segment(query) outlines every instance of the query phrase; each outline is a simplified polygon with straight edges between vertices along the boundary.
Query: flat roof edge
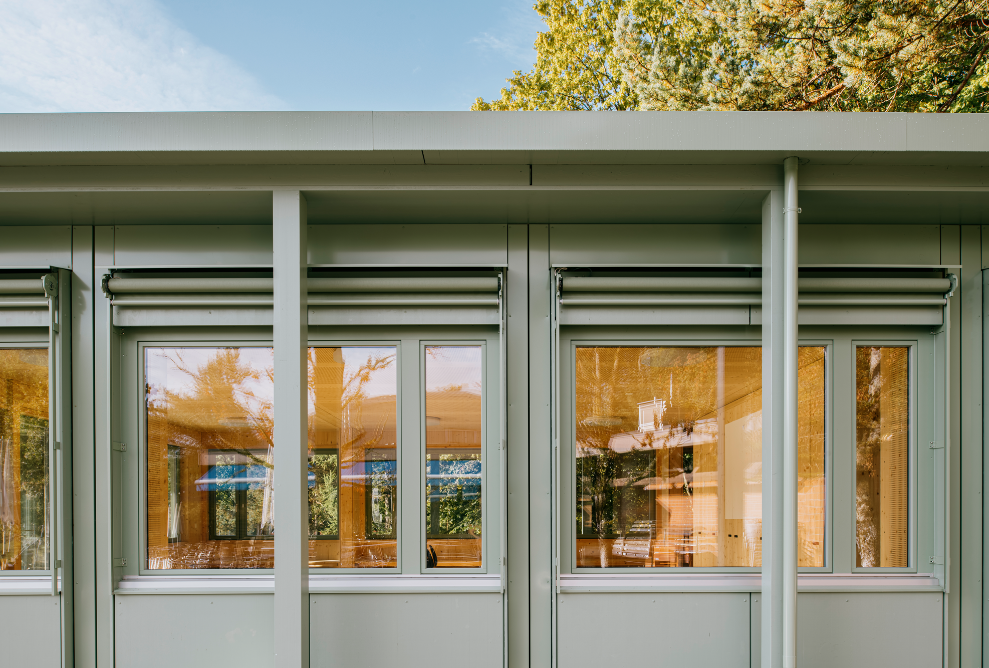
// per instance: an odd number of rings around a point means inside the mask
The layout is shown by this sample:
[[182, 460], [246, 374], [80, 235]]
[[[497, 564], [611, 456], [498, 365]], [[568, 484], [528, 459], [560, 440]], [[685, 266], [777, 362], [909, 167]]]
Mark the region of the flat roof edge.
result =
[[929, 152], [968, 153], [989, 151], [989, 114], [826, 113], [822, 112], [164, 112], [160, 113], [0, 114], [0, 154], [284, 152], [298, 154], [326, 151], [355, 154], [394, 151], [499, 152], [503, 151], [614, 152], [790, 152]]

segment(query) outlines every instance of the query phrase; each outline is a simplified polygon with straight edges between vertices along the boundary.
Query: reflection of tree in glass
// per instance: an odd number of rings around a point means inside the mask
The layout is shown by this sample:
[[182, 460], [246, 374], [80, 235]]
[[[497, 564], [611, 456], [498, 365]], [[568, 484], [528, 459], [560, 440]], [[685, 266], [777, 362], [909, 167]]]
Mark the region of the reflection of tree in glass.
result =
[[17, 569], [47, 569], [48, 521], [48, 414], [47, 349], [7, 349], [0, 351], [0, 570]]
[[[662, 448], [674, 448], [692, 434], [698, 420], [716, 411], [717, 395], [717, 356], [712, 348], [579, 347], [576, 351], [576, 417], [578, 508], [578, 523], [584, 522], [585, 503], [590, 502], [590, 533], [600, 539], [626, 536], [636, 522], [650, 519], [652, 512], [650, 496], [643, 481], [656, 475], [655, 452]], [[692, 492], [689, 475], [694, 471], [693, 453], [685, 448], [679, 448], [679, 456], [671, 456], [667, 473], [670, 479], [681, 478], [683, 494], [690, 496]], [[638, 432], [639, 403], [646, 397], [662, 398], [666, 403], [662, 418], [666, 430], [659, 431], [660, 414], [654, 414], [654, 431]], [[623, 433], [630, 437], [630, 449], [620, 452], [611, 446], [613, 437]], [[601, 567], [607, 567], [608, 550], [600, 549]]]
[[149, 412], [166, 408], [170, 412], [179, 413], [190, 427], [198, 427], [215, 439], [216, 446], [242, 455], [250, 464], [263, 466], [269, 470], [275, 468], [270, 456], [262, 456], [243, 446], [242, 432], [238, 428], [229, 432], [236, 440], [228, 438], [226, 432], [216, 430], [216, 425], [243, 425], [260, 441], [271, 448], [273, 444], [273, 403], [271, 395], [261, 396], [250, 387], [250, 381], [262, 381], [269, 387], [273, 387], [273, 364], [261, 370], [241, 358], [241, 350], [237, 348], [220, 348], [205, 363], [193, 368], [183, 358], [181, 350], [173, 349], [170, 358], [176, 369], [186, 375], [192, 381], [190, 387], [177, 391], [169, 387], [147, 386], [148, 408]]
[[[308, 417], [309, 462], [308, 471], [315, 476], [314, 485], [308, 490], [310, 536], [339, 536], [339, 454], [322, 454], [312, 448], [316, 438], [316, 418], [314, 408], [316, 404], [316, 348], [308, 348], [308, 389], [310, 410]], [[383, 423], [374, 425], [370, 434], [364, 425], [363, 416], [364, 401], [368, 398], [367, 387], [376, 373], [388, 368], [395, 360], [395, 353], [385, 354], [371, 354], [358, 368], [344, 378], [341, 396], [340, 416], [345, 416], [346, 429], [341, 429], [341, 448], [345, 453], [359, 447], [369, 449], [381, 444], [385, 427]], [[368, 485], [385, 493], [372, 494], [372, 503], [379, 503], [378, 513], [371, 512], [372, 522], [367, 532], [368, 536], [389, 535], [393, 532], [394, 508], [384, 497], [390, 497], [395, 482], [391, 471], [377, 470], [368, 462]]]
[[438, 459], [438, 469], [443, 476], [441, 484], [432, 486], [427, 490], [427, 494], [440, 497], [438, 526], [426, 529], [430, 535], [470, 536], [481, 537], [482, 513], [480, 494], [480, 484], [477, 477], [481, 471], [480, 455], [449, 455], [439, 454]]
[[339, 532], [338, 501], [339, 490], [337, 485], [338, 469], [338, 454], [317, 454], [311, 456], [309, 462], [309, 471], [315, 475], [314, 485], [308, 489], [309, 503], [309, 535], [313, 537], [320, 536], [327, 537], [338, 536]]
[[[206, 361], [196, 364], [189, 361], [190, 353], [185, 349], [163, 349], [154, 352], [165, 357], [172, 368], [185, 378], [151, 375], [145, 390], [149, 423], [156, 418], [172, 424], [182, 424], [181, 429], [170, 434], [173, 442], [194, 450], [204, 448], [221, 452], [214, 463], [220, 481], [239, 474], [249, 465], [265, 472], [263, 481], [252, 483], [246, 491], [246, 536], [273, 535], [274, 472], [273, 449], [273, 369], [270, 349], [263, 349], [269, 356], [268, 363], [262, 367], [251, 354], [237, 348], [209, 349]], [[237, 498], [235, 483], [228, 485], [220, 482], [213, 494], [215, 531], [217, 536], [237, 536]], [[188, 349], [200, 353], [203, 349]]]
[[857, 476], [856, 487], [856, 543], [859, 565], [866, 567], [878, 566], [879, 542], [878, 519], [872, 493], [878, 473], [875, 464], [880, 447], [880, 399], [883, 377], [880, 373], [880, 349], [860, 347], [856, 351], [856, 378], [857, 400], [856, 420], [857, 436], [856, 459]]

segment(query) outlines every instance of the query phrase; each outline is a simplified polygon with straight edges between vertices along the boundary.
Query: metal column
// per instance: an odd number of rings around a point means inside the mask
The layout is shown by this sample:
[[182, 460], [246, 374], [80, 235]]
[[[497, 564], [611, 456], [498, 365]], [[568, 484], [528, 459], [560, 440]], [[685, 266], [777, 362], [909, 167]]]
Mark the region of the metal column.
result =
[[762, 320], [763, 358], [763, 510], [761, 620], [761, 663], [764, 668], [790, 668], [796, 664], [797, 525], [797, 263], [797, 158], [791, 157], [784, 162], [784, 181], [782, 190], [774, 189], [766, 198], [763, 205]]
[[783, 409], [783, 289], [783, 195], [781, 189], [775, 189], [764, 199], [762, 221], [762, 292], [763, 398], [762, 415], [763, 454], [762, 552], [761, 603], [761, 664], [763, 668], [781, 668], [783, 654], [782, 631], [783, 570], [782, 501], [783, 488], [782, 461]]
[[783, 241], [784, 250], [783, 349], [783, 494], [782, 498], [783, 514], [782, 536], [783, 540], [782, 616], [783, 666], [789, 668], [796, 666], [797, 607], [797, 457], [798, 427], [797, 423], [798, 397], [797, 349], [798, 263], [797, 231], [798, 219], [797, 175], [798, 163], [796, 157], [789, 157], [784, 162], [784, 218]]
[[307, 668], [309, 664], [308, 520], [307, 479], [308, 432], [307, 427], [307, 354], [308, 332], [306, 295], [307, 289], [307, 216], [305, 199], [300, 191], [275, 191], [273, 195], [273, 255], [274, 431], [277, 502], [275, 506], [275, 559], [274, 633], [275, 667], [280, 668]]

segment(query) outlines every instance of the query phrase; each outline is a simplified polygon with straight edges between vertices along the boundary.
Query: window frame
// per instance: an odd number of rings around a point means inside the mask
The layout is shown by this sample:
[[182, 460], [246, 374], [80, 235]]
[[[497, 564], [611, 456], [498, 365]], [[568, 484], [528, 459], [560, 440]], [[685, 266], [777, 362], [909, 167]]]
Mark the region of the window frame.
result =
[[[573, 421], [576, 409], [573, 384], [576, 372], [576, 348], [587, 346], [631, 347], [638, 346], [690, 346], [762, 347], [761, 332], [743, 331], [739, 328], [629, 327], [620, 332], [609, 332], [601, 326], [567, 326], [561, 328], [560, 351], [567, 350], [568, 358], [560, 366], [560, 506], [560, 573], [564, 575], [626, 576], [630, 575], [667, 576], [702, 575], [732, 576], [760, 574], [763, 568], [746, 566], [684, 567], [615, 567], [607, 569], [576, 566], [576, 545], [574, 524], [563, 520], [576, 505], [577, 486], [574, 478], [575, 436]], [[834, 422], [833, 341], [827, 337], [801, 337], [798, 346], [823, 346], [826, 350], [825, 389], [825, 473], [826, 477], [824, 566], [799, 568], [800, 573], [832, 573], [833, 519], [832, 486], [833, 474]]]
[[[945, 551], [935, 543], [943, 524], [943, 505], [939, 504], [936, 457], [944, 449], [921, 449], [918, 443], [929, 441], [942, 443], [943, 407], [935, 395], [940, 371], [947, 362], [937, 358], [944, 352], [936, 343], [936, 329], [929, 326], [835, 326], [801, 326], [798, 346], [826, 346], [827, 367], [825, 372], [826, 424], [825, 458], [826, 500], [824, 567], [799, 567], [800, 575], [900, 575], [932, 573], [935, 567], [926, 568], [928, 559]], [[865, 345], [910, 346], [909, 562], [907, 567], [861, 568], [855, 566], [855, 521], [854, 510], [855, 480], [855, 347]], [[762, 573], [759, 567], [652, 567], [576, 568], [575, 526], [567, 519], [576, 503], [574, 414], [576, 409], [574, 387], [577, 346], [762, 346], [761, 330], [744, 326], [692, 327], [624, 327], [619, 331], [613, 326], [573, 325], [560, 327], [558, 356], [559, 428], [559, 490], [557, 494], [560, 576], [640, 576], [681, 578], [686, 575], [723, 577]], [[836, 389], [840, 383], [849, 383], [845, 401]]]
[[[920, 402], [919, 391], [921, 337], [857, 336], [849, 337], [850, 371], [852, 381], [849, 429], [851, 449], [851, 467], [849, 472], [851, 484], [851, 515], [850, 519], [851, 539], [850, 572], [854, 574], [865, 574], [878, 575], [922, 572], [918, 561], [921, 539], [918, 512], [919, 498], [923, 491], [920, 486], [920, 465], [919, 452], [920, 434], [923, 428], [934, 421], [933, 416], [921, 414], [928, 402]], [[856, 424], [857, 419], [856, 382], [856, 349], [860, 347], [908, 347], [908, 408], [909, 412], [908, 433], [908, 535], [907, 543], [908, 565], [904, 567], [860, 567], [856, 565], [857, 557], [855, 533], [856, 526], [855, 507], [855, 493], [857, 441]], [[934, 437], [927, 440], [937, 441]], [[929, 343], [933, 349], [933, 340]]]
[[[48, 357], [49, 373], [47, 378], [52, 379], [51, 365], [56, 364], [55, 375], [59, 372], [56, 362], [53, 358], [48, 331], [40, 328], [0, 328], [0, 348], [7, 349], [46, 350]], [[49, 582], [53, 571], [49, 562], [47, 569], [29, 570], [0, 570], [0, 584], [6, 579], [12, 581], [25, 578]], [[57, 413], [58, 404], [56, 395], [49, 383], [48, 393], [49, 416], [55, 415], [57, 423], [63, 419]], [[56, 499], [55, 518], [56, 526], [49, 529], [53, 532], [57, 531], [58, 524], [64, 521], [63, 514], [63, 499], [60, 498], [64, 492], [60, 490]], [[58, 484], [56, 466], [60, 454], [56, 451], [56, 461], [48, 461], [48, 474], [49, 498], [51, 493], [49, 488], [54, 484]], [[57, 548], [64, 563], [62, 541], [58, 541]], [[50, 542], [46, 548], [46, 562], [50, 561]], [[48, 429], [58, 429], [58, 425], [52, 425], [49, 417]], [[56, 377], [56, 385], [64, 381]], [[46, 458], [49, 453], [46, 445]], [[51, 588], [45, 585], [46, 592]], [[54, 356], [58, 357], [57, 351]]]
[[[396, 380], [397, 437], [396, 441], [398, 519], [396, 523], [397, 567], [381, 568], [309, 568], [311, 580], [357, 575], [369, 578], [380, 576], [444, 577], [450, 575], [489, 576], [500, 574], [502, 503], [501, 481], [503, 473], [499, 456], [500, 431], [499, 412], [504, 390], [499, 381], [499, 329], [493, 325], [374, 326], [310, 327], [308, 347], [395, 347], [397, 355]], [[483, 401], [482, 464], [482, 566], [478, 568], [425, 568], [425, 440], [425, 400], [417, 395], [425, 389], [425, 349], [427, 345], [477, 345], [482, 347], [482, 379], [485, 395]], [[189, 327], [113, 327], [119, 336], [118, 371], [111, 379], [111, 414], [124, 442], [135, 446], [115, 455], [113, 484], [117, 501], [112, 510], [120, 535], [120, 554], [128, 563], [120, 569], [122, 579], [166, 578], [207, 580], [219, 577], [272, 576], [275, 569], [148, 569], [147, 524], [148, 492], [146, 415], [144, 393], [145, 349], [160, 347], [272, 347], [270, 327]]]
[[[476, 338], [440, 339], [433, 337], [424, 337], [419, 341], [418, 358], [420, 366], [419, 381], [419, 391], [422, 398], [419, 407], [419, 461], [422, 466], [419, 482], [422, 486], [419, 496], [419, 535], [423, 542], [423, 557], [419, 571], [423, 575], [467, 574], [485, 574], [496, 571], [490, 568], [490, 560], [496, 558], [488, 543], [497, 541], [497, 534], [489, 541], [490, 498], [497, 498], [497, 494], [491, 492], [490, 462], [494, 457], [489, 445], [496, 440], [496, 436], [489, 433], [491, 426], [491, 409], [490, 405], [492, 381], [497, 392], [497, 367], [490, 369], [489, 340]], [[426, 348], [438, 346], [459, 347], [481, 346], [482, 372], [482, 407], [481, 448], [482, 476], [481, 480], [482, 538], [482, 551], [481, 566], [473, 568], [427, 568], [424, 557], [428, 537], [426, 532], [427, 528], [426, 479], [425, 459], [426, 455]]]
[[[403, 480], [405, 476], [403, 461], [404, 457], [406, 434], [403, 418], [403, 383], [407, 354], [403, 349], [403, 341], [388, 332], [381, 338], [364, 336], [344, 339], [318, 338], [311, 333], [314, 328], [310, 328], [308, 348], [363, 347], [394, 347], [396, 351], [396, 467], [397, 474], [396, 487], [398, 507], [395, 524], [396, 560], [396, 567], [364, 568], [309, 568], [310, 577], [342, 575], [394, 575], [403, 573], [403, 528], [406, 521], [405, 517], [404, 488]], [[333, 449], [338, 453], [337, 468], [338, 491], [341, 466], [338, 449]], [[319, 538], [313, 539], [310, 535], [309, 540], [327, 540]]]
[[[234, 347], [247, 348], [267, 348], [273, 346], [270, 330], [266, 332], [261, 328], [138, 328], [120, 328], [120, 387], [111, 389], [111, 395], [120, 396], [120, 432], [127, 449], [120, 453], [119, 468], [115, 466], [114, 485], [118, 491], [119, 506], [113, 509], [119, 523], [122, 556], [128, 563], [121, 568], [122, 576], [185, 577], [196, 575], [207, 577], [257, 575], [274, 575], [274, 569], [148, 569], [148, 494], [147, 415], [145, 403], [145, 358], [147, 349], [163, 347], [214, 348]], [[134, 444], [136, 454], [132, 454], [130, 443]], [[234, 538], [224, 537], [215, 540], [224, 541]], [[135, 564], [128, 558], [136, 554]], [[213, 519], [211, 515], [210, 522], [211, 534]]]

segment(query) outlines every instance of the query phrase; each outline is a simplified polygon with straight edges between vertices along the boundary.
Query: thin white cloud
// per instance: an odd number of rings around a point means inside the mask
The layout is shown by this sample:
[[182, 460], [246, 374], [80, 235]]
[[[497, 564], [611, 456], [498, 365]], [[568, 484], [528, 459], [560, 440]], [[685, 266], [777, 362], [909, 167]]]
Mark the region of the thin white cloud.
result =
[[542, 19], [531, 7], [531, 0], [517, 0], [501, 8], [503, 19], [495, 35], [486, 31], [472, 38], [469, 42], [482, 49], [498, 53], [511, 64], [525, 69], [533, 65], [536, 58], [534, 44], [537, 32], [545, 30], [546, 26]]
[[487, 49], [501, 53], [505, 57], [513, 63], [523, 63], [527, 64], [532, 61], [532, 44], [523, 44], [511, 37], [505, 38], [495, 36], [488, 33], [484, 33], [471, 39], [471, 43]]
[[154, 0], [0, 0], [0, 112], [174, 111], [197, 110], [261, 110], [286, 108], [281, 100], [265, 92], [260, 83], [228, 57], [202, 44], [186, 31], [175, 25]]

